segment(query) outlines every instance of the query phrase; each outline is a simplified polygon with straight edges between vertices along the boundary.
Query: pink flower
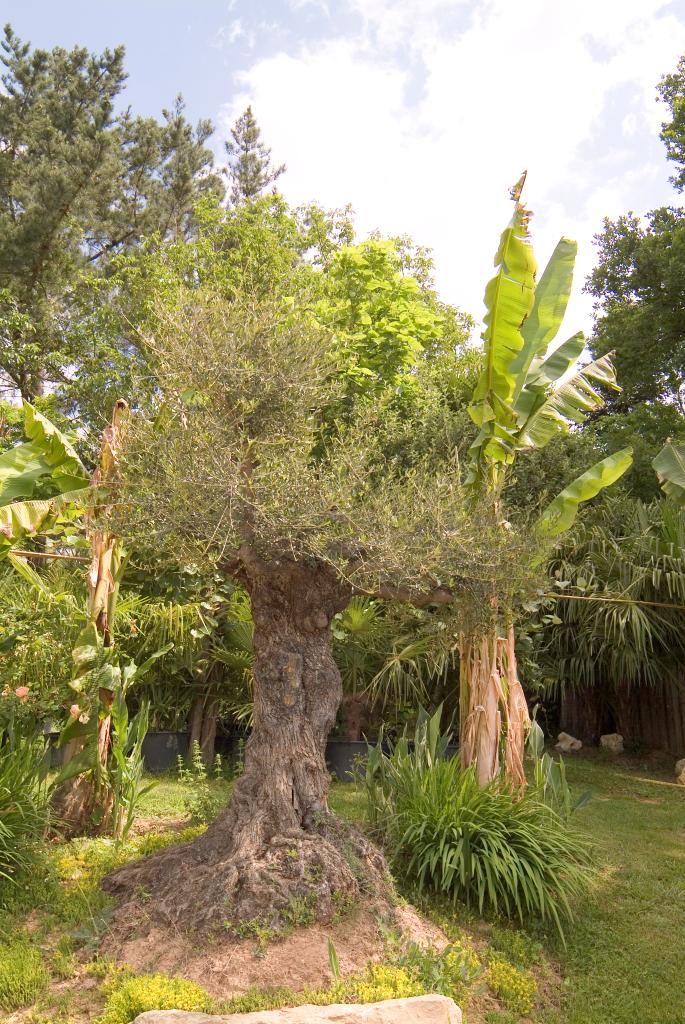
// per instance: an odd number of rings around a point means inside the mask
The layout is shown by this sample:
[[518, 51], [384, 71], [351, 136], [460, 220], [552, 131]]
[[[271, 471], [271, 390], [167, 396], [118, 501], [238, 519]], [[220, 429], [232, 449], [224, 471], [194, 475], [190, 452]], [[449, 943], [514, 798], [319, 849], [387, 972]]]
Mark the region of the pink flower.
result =
[[29, 692], [29, 688], [25, 686], [20, 686], [15, 689], [15, 694], [23, 703], [28, 698]]
[[78, 718], [81, 712], [78, 704], [73, 704], [70, 708], [70, 716], [74, 718]]

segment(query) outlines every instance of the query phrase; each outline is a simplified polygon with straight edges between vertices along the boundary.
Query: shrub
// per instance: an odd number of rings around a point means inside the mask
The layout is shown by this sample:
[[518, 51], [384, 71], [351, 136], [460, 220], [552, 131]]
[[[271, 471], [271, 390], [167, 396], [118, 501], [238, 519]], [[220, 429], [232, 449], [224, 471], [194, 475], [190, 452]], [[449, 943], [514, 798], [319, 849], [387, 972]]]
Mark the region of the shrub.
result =
[[491, 957], [488, 968], [487, 981], [490, 988], [502, 1001], [509, 1010], [521, 1015], [528, 1015], [533, 1008], [534, 1000], [537, 993], [537, 983], [530, 972], [516, 968], [506, 960], [496, 955]]
[[16, 880], [17, 876], [27, 872], [34, 861], [36, 841], [45, 834], [49, 818], [48, 790], [46, 784], [45, 751], [44, 743], [35, 739], [33, 735], [25, 736], [16, 733], [4, 735], [0, 726], [0, 882]]
[[[189, 787], [188, 795], [183, 799], [184, 808], [191, 821], [195, 824], [208, 824], [216, 817], [226, 802], [226, 792], [219, 791], [212, 784], [199, 744], [195, 741], [192, 746], [189, 765], [185, 764], [179, 755], [178, 762], [178, 778]], [[221, 778], [221, 762], [219, 757], [218, 769], [215, 760], [214, 773], [216, 781]]]
[[478, 785], [472, 770], [463, 770], [456, 759], [446, 760], [441, 756], [446, 740], [438, 734], [437, 715], [420, 718], [412, 750], [405, 737], [386, 755], [380, 745], [371, 752], [367, 764], [365, 783], [370, 818], [382, 833], [394, 866], [422, 891], [432, 891], [476, 906], [481, 913], [486, 909], [524, 921], [530, 915], [554, 922], [561, 934], [563, 918], [571, 918], [571, 901], [584, 891], [589, 877], [590, 842], [552, 807], [545, 803], [535, 786], [521, 794], [497, 779], [484, 788]]
[[49, 973], [44, 964], [39, 950], [22, 938], [4, 945], [0, 943], [0, 1009], [10, 1011], [33, 1004], [47, 987], [49, 980]]
[[160, 973], [138, 976], [127, 974], [115, 975], [105, 986], [107, 1000], [103, 1013], [96, 1019], [96, 1024], [129, 1024], [141, 1013], [151, 1010], [181, 1010], [210, 1013], [217, 1009], [215, 1002], [201, 987], [194, 983], [181, 978], [173, 978]]

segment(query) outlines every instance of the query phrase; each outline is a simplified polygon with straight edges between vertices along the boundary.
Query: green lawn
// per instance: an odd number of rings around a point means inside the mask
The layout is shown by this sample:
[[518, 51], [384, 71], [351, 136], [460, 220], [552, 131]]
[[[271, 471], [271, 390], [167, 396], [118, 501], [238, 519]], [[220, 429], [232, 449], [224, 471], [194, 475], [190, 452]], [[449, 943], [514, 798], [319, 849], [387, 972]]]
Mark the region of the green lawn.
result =
[[[590, 790], [594, 799], [579, 812], [578, 822], [595, 840], [601, 875], [590, 898], [576, 908], [576, 921], [568, 927], [565, 950], [553, 936], [545, 936], [549, 954], [559, 965], [562, 981], [561, 992], [551, 994], [550, 1003], [561, 1003], [561, 1009], [542, 1009], [536, 1019], [544, 1024], [685, 1024], [685, 969], [682, 962], [685, 945], [685, 790], [670, 783], [668, 775], [656, 775], [638, 761], [623, 761], [620, 766], [603, 758], [567, 758], [568, 777], [578, 792]], [[182, 814], [182, 786], [168, 777], [147, 796], [143, 814]], [[339, 784], [332, 786], [331, 805], [337, 813], [349, 818], [363, 817], [362, 794], [356, 786]]]
[[[495, 949], [524, 948], [534, 953], [523, 966], [533, 966], [541, 990], [536, 1011], [530, 1019], [538, 1024], [685, 1024], [685, 988], [682, 951], [685, 947], [685, 790], [635, 761], [618, 764], [595, 756], [567, 760], [568, 776], [576, 791], [592, 790], [595, 798], [579, 812], [578, 822], [596, 842], [599, 873], [592, 894], [575, 908], [575, 922], [566, 928], [567, 946], [531, 925], [527, 938], [480, 920], [465, 908], [428, 907], [452, 939], [472, 930], [476, 942]], [[34, 920], [33, 932], [25, 938], [40, 952], [54, 977], [47, 983], [41, 978], [40, 1010], [20, 1018], [23, 1024], [43, 1024], [56, 1020], [73, 1023], [71, 1011], [81, 997], [92, 1019], [103, 998], [89, 989], [80, 994], [79, 974], [69, 994], [54, 985], [71, 958], [70, 931], [76, 924], [83, 931], [83, 907], [88, 908], [94, 936], [105, 908], [96, 882], [77, 882], [79, 900], [74, 901], [73, 889], [56, 898], [54, 888], [44, 886], [37, 874], [24, 899], [20, 893], [15, 910], [0, 916], [0, 954], [4, 937], [19, 936], [27, 911], [43, 902], [43, 916]], [[175, 841], [175, 832], [156, 837], [150, 834], [174, 826], [185, 818], [191, 787], [165, 775], [143, 799], [139, 813], [139, 827], [123, 856], [129, 858], [151, 841]], [[67, 859], [65, 878], [78, 877], [87, 863], [99, 878], [114, 865], [115, 848], [105, 840], [54, 847], [54, 857]], [[363, 817], [363, 797], [360, 787], [335, 783], [330, 794], [334, 812], [351, 819]], [[468, 1024], [518, 1024], [524, 1019], [508, 1010], [488, 1009], [477, 994], [467, 1013]], [[222, 801], [229, 798], [232, 783], [212, 781], [212, 792]], [[66, 942], [64, 953], [54, 950], [56, 940]], [[2, 959], [0, 955], [0, 1007], [2, 1003]], [[55, 1017], [60, 999], [66, 1004]]]
[[619, 768], [602, 761], [569, 760], [569, 776], [575, 787], [592, 790], [596, 797], [580, 813], [580, 821], [597, 843], [601, 876], [593, 896], [577, 908], [576, 921], [568, 930], [566, 951], [557, 951], [565, 981], [563, 1012], [543, 1015], [544, 1024], [685, 1024], [685, 970], [682, 963], [685, 944], [685, 790], [662, 779], [650, 778], [641, 766]]

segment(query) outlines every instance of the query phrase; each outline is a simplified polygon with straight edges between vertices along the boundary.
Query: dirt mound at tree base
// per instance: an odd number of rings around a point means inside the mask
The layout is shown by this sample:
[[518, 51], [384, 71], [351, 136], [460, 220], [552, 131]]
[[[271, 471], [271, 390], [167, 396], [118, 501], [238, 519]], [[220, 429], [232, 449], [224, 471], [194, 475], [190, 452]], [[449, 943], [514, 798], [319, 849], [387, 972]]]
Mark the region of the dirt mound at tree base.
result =
[[[237, 941], [229, 936], [199, 943], [197, 939], [166, 928], [153, 927], [143, 935], [134, 935], [122, 941], [112, 934], [103, 943], [102, 952], [139, 971], [162, 971], [195, 981], [216, 998], [224, 998], [241, 993], [253, 986], [263, 989], [285, 987], [297, 990], [327, 986], [333, 982], [329, 960], [329, 939], [333, 942], [343, 977], [363, 971], [368, 962], [381, 960], [386, 949], [378, 918], [369, 909], [357, 909], [335, 924], [318, 924], [296, 929], [283, 938], [266, 939], [261, 943], [254, 937]], [[385, 924], [420, 944], [433, 944], [440, 948], [447, 944], [444, 934], [409, 906], [396, 907]]]

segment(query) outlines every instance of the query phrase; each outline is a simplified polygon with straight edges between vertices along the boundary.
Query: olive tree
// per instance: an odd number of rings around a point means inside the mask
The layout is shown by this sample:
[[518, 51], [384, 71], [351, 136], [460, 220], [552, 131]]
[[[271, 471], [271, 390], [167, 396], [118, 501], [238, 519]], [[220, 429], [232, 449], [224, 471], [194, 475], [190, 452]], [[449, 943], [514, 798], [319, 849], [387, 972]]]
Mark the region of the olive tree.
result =
[[527, 560], [517, 533], [503, 534], [488, 508], [473, 516], [464, 499], [457, 466], [447, 464], [440, 470], [417, 461], [409, 470], [385, 456], [378, 438], [386, 404], [382, 395], [363, 403], [332, 432], [323, 411], [333, 409], [345, 384], [338, 371], [339, 347], [335, 335], [321, 324], [307, 274], [296, 271], [274, 291], [216, 287], [208, 274], [203, 284], [186, 273], [173, 277], [161, 256], [162, 285], [150, 274], [148, 312], [136, 329], [154, 370], [154, 406], [133, 418], [122, 456], [121, 528], [144, 543], [188, 562], [211, 563], [249, 591], [254, 621], [254, 726], [245, 752], [245, 767], [229, 806], [199, 839], [117, 871], [104, 884], [124, 899], [125, 917], [135, 914], [136, 893], [142, 888], [151, 895], [144, 912], [174, 924], [208, 931], [225, 923], [277, 915], [293, 897], [309, 899], [319, 915], [330, 914], [339, 900], [356, 899], [367, 885], [383, 890], [382, 856], [359, 835], [342, 827], [329, 812], [325, 743], [342, 697], [342, 684], [331, 650], [331, 621], [357, 593], [422, 604], [443, 604], [454, 612], [482, 606], [484, 588], [496, 580], [502, 594], [515, 585], [515, 566]]

